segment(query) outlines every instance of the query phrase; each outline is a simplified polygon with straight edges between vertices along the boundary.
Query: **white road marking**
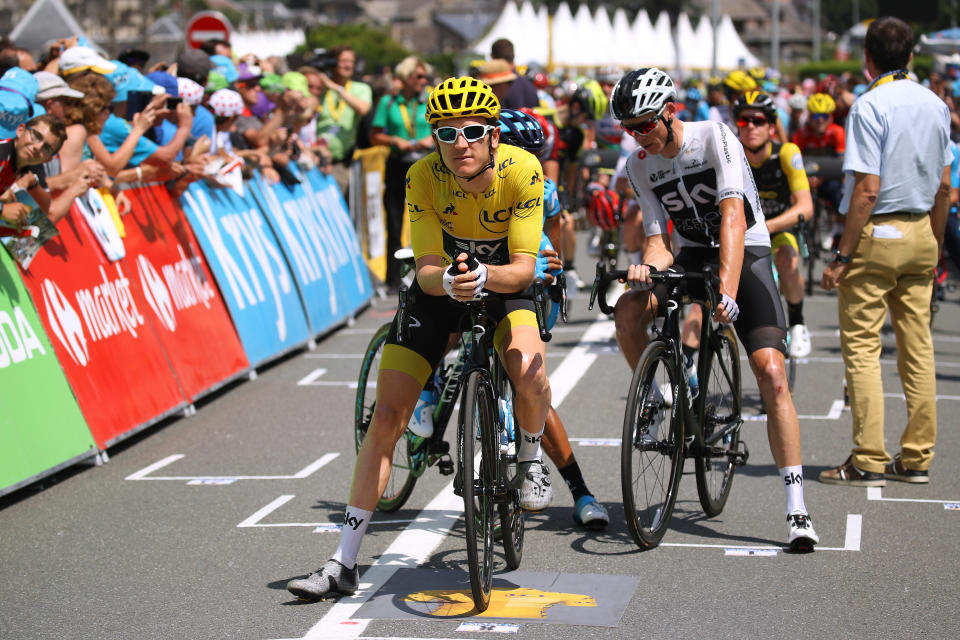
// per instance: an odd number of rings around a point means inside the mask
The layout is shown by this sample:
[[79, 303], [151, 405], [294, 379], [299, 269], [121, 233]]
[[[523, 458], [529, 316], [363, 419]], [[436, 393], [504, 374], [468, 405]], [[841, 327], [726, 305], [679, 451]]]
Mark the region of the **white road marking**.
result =
[[125, 480], [137, 480], [144, 479], [145, 476], [184, 457], [184, 454], [173, 454], [138, 471], [126, 477]]
[[126, 480], [152, 480], [175, 481], [216, 480], [270, 480], [303, 479], [308, 477], [316, 471], [338, 457], [340, 453], [327, 453], [293, 475], [248, 476], [240, 475], [232, 476], [228, 475], [212, 476], [147, 476], [152, 472], [184, 457], [183, 453], [169, 456], [127, 477]]
[[851, 551], [860, 551], [861, 547], [862, 514], [848, 514], [847, 519], [847, 523], [845, 537], [845, 544], [844, 549]]
[[[960, 395], [942, 395], [938, 394], [935, 398], [937, 401], [944, 400], [948, 400], [955, 401], [960, 400]], [[889, 393], [884, 393], [884, 397], [892, 398], [896, 398], [905, 401], [905, 397], [903, 393], [887, 392]]]
[[298, 386], [310, 386], [314, 384], [317, 379], [321, 377], [327, 373], [327, 369], [323, 368], [318, 368], [313, 371], [306, 376], [299, 380], [297, 383]]
[[591, 348], [595, 343], [608, 341], [614, 336], [615, 328], [613, 321], [601, 316], [591, 324], [578, 343], [549, 376], [552, 395], [552, 405], [557, 409], [565, 398], [587, 371], [592, 363], [597, 359], [598, 353], [591, 353]]
[[903, 498], [887, 498], [882, 496], [882, 487], [867, 487], [867, 496], [868, 500], [877, 501], [910, 502], [921, 503], [948, 504], [959, 502], [955, 499], [949, 500], [925, 499]]
[[256, 512], [236, 526], [239, 528], [258, 526], [263, 526], [258, 524], [260, 520], [291, 500], [296, 496], [294, 495], [281, 495], [270, 503]]

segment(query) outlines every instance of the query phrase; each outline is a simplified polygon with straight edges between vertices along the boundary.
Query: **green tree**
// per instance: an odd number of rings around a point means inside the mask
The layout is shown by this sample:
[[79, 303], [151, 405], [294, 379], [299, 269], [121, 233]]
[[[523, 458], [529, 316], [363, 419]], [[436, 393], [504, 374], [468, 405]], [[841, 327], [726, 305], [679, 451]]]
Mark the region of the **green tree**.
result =
[[385, 66], [392, 67], [412, 52], [393, 40], [388, 32], [383, 29], [360, 23], [338, 25], [324, 25], [312, 28], [307, 32], [306, 45], [299, 47], [297, 52], [321, 48], [326, 49], [342, 44], [349, 44], [365, 63], [367, 72], [374, 72]]

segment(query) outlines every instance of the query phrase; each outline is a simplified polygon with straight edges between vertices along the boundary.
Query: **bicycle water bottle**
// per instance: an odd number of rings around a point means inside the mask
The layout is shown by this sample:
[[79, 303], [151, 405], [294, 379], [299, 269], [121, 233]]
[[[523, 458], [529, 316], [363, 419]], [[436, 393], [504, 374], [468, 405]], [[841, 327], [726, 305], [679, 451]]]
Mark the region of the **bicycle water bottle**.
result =
[[498, 401], [500, 420], [500, 447], [502, 455], [508, 452], [509, 443], [513, 436], [513, 417], [512, 404], [510, 400], [506, 398], [499, 398]]

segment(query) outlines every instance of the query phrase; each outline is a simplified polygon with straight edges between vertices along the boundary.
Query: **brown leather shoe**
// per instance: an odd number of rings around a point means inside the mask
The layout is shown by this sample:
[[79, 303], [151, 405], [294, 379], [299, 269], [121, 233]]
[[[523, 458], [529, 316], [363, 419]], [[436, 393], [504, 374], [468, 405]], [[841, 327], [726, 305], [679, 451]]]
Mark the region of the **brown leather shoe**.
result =
[[903, 464], [898, 453], [893, 460], [885, 466], [883, 477], [890, 479], [903, 482], [921, 484], [929, 483], [929, 474], [928, 470], [914, 470], [906, 468]]
[[842, 464], [836, 468], [821, 472], [818, 479], [823, 483], [839, 485], [871, 487], [884, 487], [886, 482], [883, 473], [864, 471], [857, 468], [852, 464], [852, 455]]

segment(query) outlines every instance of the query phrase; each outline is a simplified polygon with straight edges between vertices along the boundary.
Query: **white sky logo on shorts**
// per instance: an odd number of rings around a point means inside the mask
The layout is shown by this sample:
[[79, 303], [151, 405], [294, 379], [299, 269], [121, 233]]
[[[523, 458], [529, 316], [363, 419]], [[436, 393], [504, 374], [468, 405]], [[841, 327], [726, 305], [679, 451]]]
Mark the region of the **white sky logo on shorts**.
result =
[[171, 332], [176, 330], [176, 319], [174, 314], [173, 305], [169, 292], [161, 277], [145, 255], [141, 254], [137, 259], [141, 285], [147, 302], [162, 324]]

